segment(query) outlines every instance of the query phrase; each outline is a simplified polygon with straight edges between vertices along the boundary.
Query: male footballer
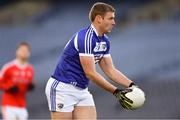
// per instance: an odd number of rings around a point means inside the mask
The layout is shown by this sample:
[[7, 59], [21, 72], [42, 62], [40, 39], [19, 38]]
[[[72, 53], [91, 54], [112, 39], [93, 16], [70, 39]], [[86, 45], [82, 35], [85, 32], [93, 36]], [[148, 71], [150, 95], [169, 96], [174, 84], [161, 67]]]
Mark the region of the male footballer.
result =
[[31, 48], [29, 44], [25, 42], [21, 42], [17, 47], [16, 52], [16, 58], [10, 62], [4, 65], [0, 72], [0, 88], [3, 92], [2, 101], [2, 114], [3, 120], [27, 120], [28, 118], [28, 113], [26, 107], [26, 93], [34, 89], [33, 79], [34, 73], [33, 66], [28, 63], [28, 60], [30, 56], [31, 50]]
[[126, 99], [122, 94], [127, 91], [120, 90], [110, 83], [101, 75], [96, 71], [95, 64], [98, 63], [101, 68], [108, 78], [116, 83], [121, 85], [126, 88], [133, 86], [135, 86], [135, 84], [118, 70], [114, 67], [110, 53], [110, 43], [109, 39], [106, 35], [106, 33], [110, 33], [115, 24], [115, 9], [111, 5], [104, 3], [98, 2], [93, 5], [89, 13], [89, 17], [91, 22], [90, 26], [79, 31], [75, 34], [65, 47], [61, 56], [54, 72], [51, 77], [48, 81], [46, 87], [46, 94], [51, 115], [51, 119], [89, 119], [96, 120], [96, 110], [93, 98], [91, 94], [88, 89], [89, 80], [92, 81], [100, 87], [115, 95], [122, 105], [122, 106], [126, 108], [130, 107]]

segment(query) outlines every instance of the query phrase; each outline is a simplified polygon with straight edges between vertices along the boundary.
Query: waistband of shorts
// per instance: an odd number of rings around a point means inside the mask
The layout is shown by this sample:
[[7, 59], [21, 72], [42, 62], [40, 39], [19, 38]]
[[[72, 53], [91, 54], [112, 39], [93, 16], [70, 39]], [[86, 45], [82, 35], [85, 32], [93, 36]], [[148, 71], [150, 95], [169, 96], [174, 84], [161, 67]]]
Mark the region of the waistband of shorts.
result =
[[81, 90], [88, 90], [88, 87], [84, 88], [77, 86], [79, 85], [74, 85], [68, 82], [63, 81], [59, 80], [52, 76], [49, 78], [51, 78], [60, 82], [61, 83], [73, 86], [74, 87]]

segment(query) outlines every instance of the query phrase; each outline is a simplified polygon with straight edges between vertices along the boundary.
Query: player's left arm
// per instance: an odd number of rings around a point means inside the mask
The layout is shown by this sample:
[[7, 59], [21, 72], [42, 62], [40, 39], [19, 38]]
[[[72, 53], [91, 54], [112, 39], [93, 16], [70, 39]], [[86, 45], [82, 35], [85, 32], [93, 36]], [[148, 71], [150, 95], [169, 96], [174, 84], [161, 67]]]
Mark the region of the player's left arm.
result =
[[135, 85], [133, 81], [128, 78], [118, 70], [117, 70], [113, 64], [113, 63], [112, 59], [110, 55], [107, 56], [109, 57], [103, 57], [101, 61], [99, 63], [100, 66], [104, 72], [109, 78], [110, 79], [115, 82], [125, 87], [125, 89], [118, 89], [118, 88], [114, 91], [114, 95], [118, 100], [122, 106], [123, 108], [128, 109], [133, 109], [132, 106], [133, 100], [129, 99], [131, 98], [126, 97], [126, 93], [131, 92], [134, 88], [138, 88], [138, 89], [140, 88], [136, 85]]
[[111, 56], [110, 55], [106, 57], [103, 57], [101, 61], [100, 60], [99, 65], [103, 71], [107, 76], [108, 78], [117, 83], [121, 85], [126, 88], [130, 86], [132, 86], [130, 85], [134, 82], [128, 78], [117, 69], [115, 67], [112, 60]]
[[132, 109], [132, 105], [133, 101], [131, 99], [127, 98], [125, 94], [132, 91], [132, 89], [137, 88], [138, 88], [138, 86], [134, 84], [134, 82], [128, 78], [118, 70], [117, 70], [113, 64], [112, 57], [111, 59], [110, 53], [107, 57], [103, 57], [101, 61], [99, 63], [100, 66], [104, 72], [109, 78], [110, 79], [115, 82], [123, 86], [128, 89], [116, 89], [114, 93], [113, 93], [115, 97], [116, 97], [122, 106], [123, 108], [128, 109]]
[[31, 68], [32, 66], [31, 71], [31, 76], [28, 86], [28, 91], [31, 91], [35, 89], [34, 80], [34, 69], [32, 65]]

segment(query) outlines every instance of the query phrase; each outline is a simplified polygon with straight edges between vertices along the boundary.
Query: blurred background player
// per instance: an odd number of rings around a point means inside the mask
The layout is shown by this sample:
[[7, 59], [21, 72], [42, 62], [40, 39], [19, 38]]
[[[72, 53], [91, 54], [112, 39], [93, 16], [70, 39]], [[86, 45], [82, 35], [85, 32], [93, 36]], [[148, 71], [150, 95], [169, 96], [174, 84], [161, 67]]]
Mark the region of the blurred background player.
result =
[[25, 42], [21, 42], [17, 47], [16, 52], [16, 58], [12, 61], [5, 64], [0, 72], [0, 88], [3, 92], [2, 101], [2, 115], [4, 120], [24, 120], [28, 119], [28, 113], [26, 107], [26, 93], [34, 89], [34, 85], [32, 81], [33, 79], [34, 73], [33, 66], [28, 63], [29, 58], [31, 53], [31, 48], [29, 44]]

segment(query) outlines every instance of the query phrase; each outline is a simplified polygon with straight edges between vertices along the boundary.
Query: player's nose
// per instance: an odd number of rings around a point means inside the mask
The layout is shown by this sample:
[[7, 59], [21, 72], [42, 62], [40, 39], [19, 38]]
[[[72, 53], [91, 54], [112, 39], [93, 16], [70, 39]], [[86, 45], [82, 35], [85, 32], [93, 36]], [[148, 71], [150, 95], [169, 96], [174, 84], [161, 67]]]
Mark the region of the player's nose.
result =
[[112, 23], [113, 27], [116, 23], [115, 20], [113, 20]]

